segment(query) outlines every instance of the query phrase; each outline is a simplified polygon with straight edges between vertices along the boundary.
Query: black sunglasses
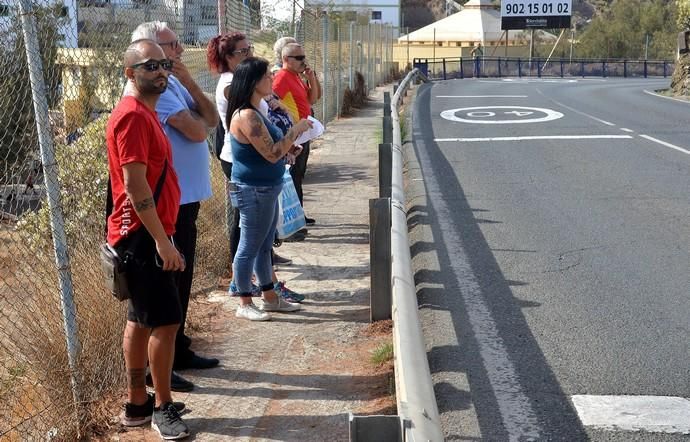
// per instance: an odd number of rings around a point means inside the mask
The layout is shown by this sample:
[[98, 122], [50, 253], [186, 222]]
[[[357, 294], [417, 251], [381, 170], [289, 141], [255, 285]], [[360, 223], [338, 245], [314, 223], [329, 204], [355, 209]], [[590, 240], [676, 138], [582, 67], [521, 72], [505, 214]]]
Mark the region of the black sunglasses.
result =
[[156, 72], [159, 68], [163, 68], [164, 70], [171, 71], [173, 66], [173, 61], [168, 59], [159, 60], [155, 60], [151, 59], [153, 60], [149, 60], [129, 66], [130, 68], [134, 68], [143, 67], [146, 71], [151, 72]]
[[287, 56], [288, 58], [292, 58], [296, 60], [301, 61], [305, 60], [306, 56], [304, 55], [298, 55], [296, 56]]

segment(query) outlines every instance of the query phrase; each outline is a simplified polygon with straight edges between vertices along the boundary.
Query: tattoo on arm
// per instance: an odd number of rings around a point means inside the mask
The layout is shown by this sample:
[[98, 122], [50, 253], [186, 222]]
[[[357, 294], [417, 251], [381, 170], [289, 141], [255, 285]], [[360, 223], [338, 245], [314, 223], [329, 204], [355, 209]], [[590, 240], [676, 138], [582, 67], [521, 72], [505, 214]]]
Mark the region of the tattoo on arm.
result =
[[259, 138], [261, 142], [260, 146], [255, 146], [256, 149], [261, 151], [271, 158], [277, 159], [281, 157], [280, 153], [275, 152], [275, 143], [269, 133], [260, 117], [254, 112], [252, 112], [250, 118], [249, 125], [250, 123], [250, 136], [253, 138]]
[[146, 389], [146, 380], [145, 382], [146, 374], [146, 368], [132, 368], [127, 371], [127, 377], [128, 387], [131, 389]]
[[155, 207], [154, 198], [153, 200], [152, 196], [141, 201], [134, 202], [134, 206], [136, 211], [139, 212]]

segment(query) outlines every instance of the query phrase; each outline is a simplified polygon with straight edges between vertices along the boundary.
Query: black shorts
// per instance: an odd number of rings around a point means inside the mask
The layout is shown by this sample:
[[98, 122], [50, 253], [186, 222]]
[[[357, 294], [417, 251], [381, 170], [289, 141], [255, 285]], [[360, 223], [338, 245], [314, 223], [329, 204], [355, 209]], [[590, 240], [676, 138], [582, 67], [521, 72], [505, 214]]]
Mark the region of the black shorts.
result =
[[[128, 320], [147, 328], [153, 328], [181, 323], [182, 317], [182, 310], [176, 280], [176, 272], [163, 271], [154, 258], [156, 252], [154, 243], [150, 236], [146, 233], [144, 238], [140, 240], [136, 248], [137, 259], [127, 264], [127, 280], [131, 296], [128, 302]], [[116, 246], [122, 257], [122, 251], [128, 246], [129, 238]]]

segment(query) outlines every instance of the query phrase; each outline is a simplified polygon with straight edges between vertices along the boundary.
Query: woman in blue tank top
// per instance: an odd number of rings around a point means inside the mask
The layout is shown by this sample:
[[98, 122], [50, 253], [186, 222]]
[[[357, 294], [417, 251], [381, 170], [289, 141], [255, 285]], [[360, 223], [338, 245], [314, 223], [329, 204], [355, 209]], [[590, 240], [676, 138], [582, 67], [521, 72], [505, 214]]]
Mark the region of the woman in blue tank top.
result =
[[[299, 304], [289, 303], [275, 293], [272, 279], [271, 252], [278, 216], [278, 197], [282, 188], [282, 180], [286, 154], [295, 149], [293, 144], [299, 135], [311, 127], [311, 123], [303, 118], [284, 134], [258, 111], [262, 98], [272, 93], [272, 76], [267, 60], [250, 56], [237, 66], [230, 89], [227, 115], [233, 161], [230, 195], [233, 206], [238, 208], [240, 213], [240, 240], [233, 264], [233, 275], [240, 297], [240, 305], [237, 310], [236, 316], [252, 320], [267, 320], [271, 317], [265, 312], [274, 311], [286, 312], [299, 310]], [[262, 291], [262, 302], [260, 309], [251, 302], [251, 280], [253, 272]]]

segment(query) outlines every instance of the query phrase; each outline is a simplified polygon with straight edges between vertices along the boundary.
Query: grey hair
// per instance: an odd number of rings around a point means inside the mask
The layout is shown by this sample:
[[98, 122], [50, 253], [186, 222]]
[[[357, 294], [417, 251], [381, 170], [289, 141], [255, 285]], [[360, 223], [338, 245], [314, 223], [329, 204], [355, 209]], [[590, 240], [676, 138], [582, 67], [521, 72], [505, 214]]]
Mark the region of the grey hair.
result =
[[154, 21], [141, 23], [133, 32], [131, 38], [131, 42], [144, 39], [153, 40], [154, 42], [158, 42], [158, 35], [162, 32], [166, 30], [170, 30], [171, 31], [167, 23], [168, 22]]
[[274, 44], [273, 48], [275, 56], [275, 64], [282, 64], [282, 50], [287, 44], [292, 43], [297, 43], [296, 39], [292, 37], [286, 36], [287, 37], [282, 37], [277, 40]]
[[281, 51], [281, 59], [285, 57], [291, 53], [293, 49], [302, 47], [300, 44], [296, 43], [289, 43], [285, 44]]

